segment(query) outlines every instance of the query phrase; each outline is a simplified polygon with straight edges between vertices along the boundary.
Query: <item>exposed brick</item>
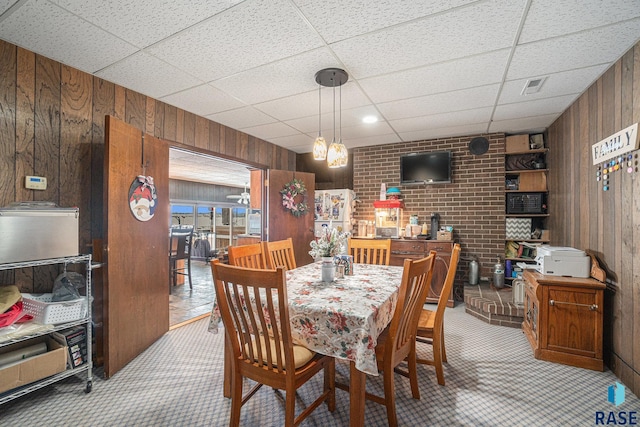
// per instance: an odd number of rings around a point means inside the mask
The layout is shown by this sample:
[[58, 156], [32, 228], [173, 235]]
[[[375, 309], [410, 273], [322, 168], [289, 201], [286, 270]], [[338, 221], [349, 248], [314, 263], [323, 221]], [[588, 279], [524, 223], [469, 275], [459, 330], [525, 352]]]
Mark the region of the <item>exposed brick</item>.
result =
[[[482, 276], [490, 276], [493, 265], [498, 256], [504, 256], [504, 134], [483, 135], [490, 140], [490, 150], [482, 156], [473, 156], [468, 149], [468, 142], [477, 135], [354, 148], [354, 190], [362, 203], [357, 204], [354, 220], [374, 220], [373, 201], [378, 200], [380, 184], [384, 182], [387, 187], [396, 186], [401, 188], [405, 204], [402, 221], [407, 223], [410, 215], [418, 215], [420, 224], [426, 221], [429, 226], [431, 212], [438, 212], [441, 217], [440, 224], [454, 226], [454, 238], [462, 247], [461, 257], [477, 256]], [[453, 182], [449, 184], [406, 186], [399, 186], [399, 158], [406, 153], [451, 150], [453, 154], [452, 169]], [[466, 260], [461, 260], [455, 282], [456, 295], [462, 295], [461, 288], [467, 279], [468, 271]]]

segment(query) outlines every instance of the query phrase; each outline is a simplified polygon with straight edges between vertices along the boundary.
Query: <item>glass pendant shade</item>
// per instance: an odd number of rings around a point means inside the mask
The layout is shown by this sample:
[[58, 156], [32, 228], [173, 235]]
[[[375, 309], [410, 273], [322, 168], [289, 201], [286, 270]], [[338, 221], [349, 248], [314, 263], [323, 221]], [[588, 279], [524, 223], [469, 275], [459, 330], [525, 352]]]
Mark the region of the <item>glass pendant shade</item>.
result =
[[315, 140], [313, 147], [313, 156], [315, 160], [325, 160], [327, 156], [327, 146], [325, 138], [319, 135]]
[[327, 157], [327, 164], [329, 168], [337, 168], [341, 166], [340, 161], [341, 151], [340, 147], [344, 145], [338, 143], [334, 139], [330, 145], [328, 150]]
[[338, 144], [338, 162], [339, 166], [337, 167], [343, 167], [347, 166], [348, 162], [348, 151], [346, 147], [342, 142], [341, 139]]

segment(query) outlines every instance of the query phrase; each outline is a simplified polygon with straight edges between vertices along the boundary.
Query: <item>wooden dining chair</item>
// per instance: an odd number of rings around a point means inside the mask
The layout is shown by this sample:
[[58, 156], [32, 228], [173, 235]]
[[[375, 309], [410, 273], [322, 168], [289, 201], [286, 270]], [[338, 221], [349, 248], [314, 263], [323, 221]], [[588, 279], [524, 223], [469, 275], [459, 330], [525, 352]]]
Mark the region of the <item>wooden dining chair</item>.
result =
[[263, 251], [266, 257], [268, 268], [274, 269], [278, 266], [283, 266], [287, 270], [291, 270], [297, 268], [295, 257], [292, 238], [284, 240], [269, 242], [263, 242]]
[[391, 250], [391, 239], [357, 239], [349, 238], [348, 243], [348, 253], [353, 256], [354, 263], [385, 265], [389, 265]]
[[461, 249], [459, 244], [455, 244], [452, 251], [450, 263], [442, 290], [438, 300], [437, 306], [435, 311], [423, 308], [420, 314], [417, 330], [417, 342], [433, 344], [433, 359], [417, 358], [417, 363], [426, 364], [435, 366], [438, 384], [445, 386], [443, 367], [443, 362], [447, 362], [444, 337], [444, 313], [453, 284], [455, 277]]
[[[312, 352], [305, 347], [292, 343], [284, 267], [273, 270], [250, 269], [222, 264], [214, 259], [211, 264], [215, 287], [217, 302], [225, 329], [226, 341], [232, 348], [233, 359], [231, 381], [231, 415], [229, 425], [233, 427], [239, 426], [241, 408], [263, 384], [285, 392], [285, 427], [296, 426], [323, 402], [327, 403], [330, 412], [335, 410], [335, 358]], [[322, 394], [295, 417], [296, 390], [320, 371], [324, 369], [324, 384]], [[258, 383], [243, 396], [243, 378], [250, 379]]]
[[[435, 262], [435, 255], [431, 254], [424, 258], [416, 260], [405, 259], [402, 280], [399, 290], [397, 302], [393, 317], [390, 323], [380, 335], [375, 349], [378, 367], [383, 373], [384, 396], [379, 396], [366, 392], [365, 398], [386, 406], [389, 427], [397, 426], [397, 420], [395, 400], [394, 371], [409, 377], [413, 399], [420, 399], [415, 352], [417, 322], [423, 305], [429, 290]], [[408, 371], [404, 372], [394, 369], [407, 358], [408, 363]], [[348, 386], [336, 383], [336, 387], [348, 390]]]
[[257, 243], [253, 244], [236, 246], [230, 246], [228, 249], [229, 265], [238, 266], [247, 268], [264, 269], [268, 268], [268, 266], [262, 243]]

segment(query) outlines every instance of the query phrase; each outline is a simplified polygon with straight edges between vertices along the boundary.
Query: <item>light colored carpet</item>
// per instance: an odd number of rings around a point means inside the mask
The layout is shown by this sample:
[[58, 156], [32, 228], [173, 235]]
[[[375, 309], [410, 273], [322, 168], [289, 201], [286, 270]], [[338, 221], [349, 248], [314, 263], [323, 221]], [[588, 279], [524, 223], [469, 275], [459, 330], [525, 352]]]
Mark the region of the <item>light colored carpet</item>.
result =
[[[421, 400], [412, 399], [407, 379], [396, 374], [396, 390], [399, 425], [408, 426], [595, 426], [595, 411], [640, 411], [640, 400], [627, 390], [625, 403], [616, 408], [607, 401], [607, 389], [617, 380], [610, 371], [598, 372], [535, 360], [523, 333], [518, 329], [489, 325], [465, 313], [464, 304], [446, 311], [446, 341], [449, 363], [445, 368], [446, 387], [438, 386], [432, 366], [419, 366]], [[207, 318], [169, 332], [111, 379], [103, 381], [101, 369], [96, 369], [92, 393], [84, 393], [86, 378], [73, 377], [0, 406], [0, 426], [227, 426], [231, 402], [222, 396], [223, 335], [207, 332]], [[279, 426], [283, 424], [283, 400], [272, 389], [263, 387], [243, 408], [241, 426]], [[301, 425], [308, 426], [348, 426], [349, 401], [347, 392], [337, 390], [337, 410], [331, 414], [323, 404]], [[380, 405], [367, 401], [365, 426], [387, 426], [386, 410]], [[297, 411], [320, 391], [322, 379], [321, 375], [299, 390]], [[367, 386], [370, 391], [382, 394], [381, 377], [368, 377]], [[342, 382], [348, 382], [348, 363], [337, 362], [337, 378]]]

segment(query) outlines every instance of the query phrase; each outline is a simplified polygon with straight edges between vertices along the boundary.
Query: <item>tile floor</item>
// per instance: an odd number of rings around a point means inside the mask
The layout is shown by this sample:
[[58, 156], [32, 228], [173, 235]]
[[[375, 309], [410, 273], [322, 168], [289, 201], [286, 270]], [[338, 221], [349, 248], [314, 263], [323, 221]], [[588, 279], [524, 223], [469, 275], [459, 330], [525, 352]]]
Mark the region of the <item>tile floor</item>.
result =
[[203, 260], [192, 260], [192, 281], [193, 289], [190, 289], [187, 278], [185, 276], [185, 284], [173, 287], [169, 298], [170, 310], [170, 328], [211, 312], [215, 295], [212, 279], [210, 265]]

